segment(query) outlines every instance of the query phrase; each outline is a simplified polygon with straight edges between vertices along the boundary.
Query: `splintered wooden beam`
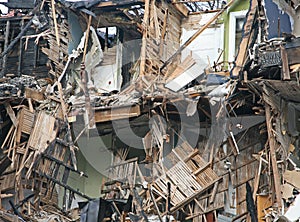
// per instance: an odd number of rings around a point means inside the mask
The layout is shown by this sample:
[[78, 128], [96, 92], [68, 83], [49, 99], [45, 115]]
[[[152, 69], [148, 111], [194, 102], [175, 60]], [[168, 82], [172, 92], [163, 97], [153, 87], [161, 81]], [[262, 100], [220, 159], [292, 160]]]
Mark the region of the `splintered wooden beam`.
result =
[[280, 176], [278, 170], [276, 154], [276, 142], [272, 131], [272, 127], [271, 120], [272, 122], [271, 114], [271, 110], [270, 105], [266, 104], [265, 103], [265, 108], [266, 122], [268, 134], [268, 139], [270, 150], [270, 152], [272, 167], [273, 172], [275, 189], [276, 197], [276, 201], [278, 205], [278, 208], [281, 209], [282, 205], [282, 198], [280, 180]]
[[161, 35], [160, 45], [159, 54], [161, 57], [163, 54], [163, 49], [165, 37], [167, 26], [168, 12], [169, 14], [168, 9], [168, 7], [165, 12], [164, 17], [163, 25]]
[[89, 38], [90, 28], [92, 20], [92, 16], [90, 14], [89, 17], [87, 27], [85, 39], [84, 49], [82, 63], [85, 63], [86, 54], [87, 50], [88, 42]]
[[249, 12], [248, 12], [246, 21], [244, 25], [243, 32], [243, 36], [240, 44], [239, 47], [238, 53], [235, 60], [235, 65], [233, 69], [232, 70], [232, 76], [234, 77], [238, 77], [243, 68], [246, 58], [248, 51], [249, 42], [251, 42], [253, 36], [253, 32], [252, 28], [255, 21], [255, 19], [257, 12], [258, 1], [256, 0], [252, 0]]
[[185, 5], [181, 4], [176, 4], [176, 2], [172, 1], [174, 2], [172, 2], [174, 6], [180, 13], [186, 17], [189, 15], [189, 11], [187, 7]]
[[147, 40], [147, 36], [149, 21], [150, 4], [150, 0], [145, 0], [145, 8], [143, 22], [142, 26], [143, 28], [142, 46], [141, 51], [140, 74], [140, 75], [144, 75], [145, 69], [146, 62], [145, 64], [146, 56]]
[[9, 103], [5, 103], [4, 106], [5, 104], [5, 108], [7, 112], [7, 113], [9, 116], [13, 124], [17, 129], [18, 125], [18, 121], [12, 108]]
[[56, 13], [55, 4], [54, 0], [51, 0], [52, 14], [53, 20], [54, 22], [55, 34], [58, 47], [60, 46], [60, 41], [58, 27], [56, 16]]
[[[59, 92], [61, 105], [64, 118], [64, 119], [67, 124], [67, 130], [69, 135], [71, 135], [71, 130], [70, 125], [68, 121], [67, 110], [67, 105], [64, 100], [64, 95], [62, 89], [61, 83], [59, 82], [57, 82], [57, 84]], [[74, 145], [72, 138], [70, 141], [67, 141], [70, 143], [69, 147], [71, 155], [72, 163], [75, 170], [77, 170], [77, 161], [76, 157], [75, 150], [78, 150], [77, 149]]]
[[290, 80], [290, 74], [288, 61], [288, 57], [286, 49], [281, 45], [280, 48], [282, 63], [282, 75], [283, 73], [282, 79], [285, 80]]
[[191, 54], [184, 59], [182, 63], [179, 64], [176, 68], [169, 76], [167, 75], [165, 76], [166, 80], [167, 83], [179, 76], [184, 72], [186, 71], [196, 63], [195, 59], [191, 56], [193, 55]]

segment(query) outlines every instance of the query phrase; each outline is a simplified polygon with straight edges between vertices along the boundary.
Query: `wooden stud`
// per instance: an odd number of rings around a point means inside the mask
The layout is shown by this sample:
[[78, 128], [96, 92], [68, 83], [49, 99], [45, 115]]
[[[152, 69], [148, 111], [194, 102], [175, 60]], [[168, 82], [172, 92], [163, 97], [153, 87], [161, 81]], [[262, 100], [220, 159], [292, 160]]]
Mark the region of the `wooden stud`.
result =
[[165, 11], [163, 25], [161, 35], [160, 43], [160, 47], [159, 54], [161, 58], [163, 55], [164, 42], [166, 33], [167, 26], [168, 14], [169, 13], [168, 8]]
[[150, 0], [145, 0], [145, 8], [143, 22], [143, 33], [142, 42], [141, 53], [140, 70], [140, 74], [141, 76], [144, 75], [145, 70], [146, 58], [147, 39], [148, 29], [149, 20], [150, 4]]
[[[6, 24], [5, 35], [4, 50], [5, 51], [7, 50], [8, 46], [10, 31], [10, 20], [7, 20]], [[1, 70], [2, 75], [0, 76], [4, 76], [4, 75], [6, 71], [7, 59], [7, 55], [6, 53], [3, 57], [2, 62], [2, 72]]]
[[213, 204], [218, 190], [219, 181], [217, 181], [214, 185], [212, 193], [210, 197], [210, 199], [209, 203], [212, 204]]
[[253, 24], [255, 19], [254, 19], [257, 12], [257, 7], [258, 3], [257, 0], [252, 0], [251, 3], [250, 9], [248, 13], [247, 19], [244, 25], [243, 36], [243, 37], [240, 44], [238, 53], [235, 60], [235, 65], [233, 69], [232, 70], [232, 76], [234, 77], [238, 77], [244, 65], [245, 59], [248, 52], [247, 48], [248, 48], [249, 43], [251, 40], [253, 33], [252, 24]]
[[286, 49], [281, 45], [280, 48], [281, 55], [282, 65], [282, 75], [283, 73], [282, 79], [285, 80], [290, 80], [290, 74], [288, 61], [288, 57]]
[[18, 121], [12, 108], [9, 103], [6, 103], [4, 104], [6, 109], [7, 113], [9, 116], [13, 124], [17, 129], [18, 125]]
[[84, 64], [85, 62], [87, 49], [89, 37], [91, 23], [92, 21], [92, 17], [90, 14], [89, 17], [87, 27], [85, 38], [84, 50], [83, 55], [82, 63]]
[[281, 178], [278, 171], [277, 161], [276, 154], [276, 142], [273, 134], [272, 125], [271, 110], [270, 105], [266, 104], [265, 103], [265, 108], [266, 122], [268, 134], [268, 139], [270, 150], [270, 152], [272, 167], [273, 172], [275, 189], [276, 197], [276, 201], [278, 205], [278, 208], [281, 209], [282, 205], [282, 196], [281, 191], [280, 178]]
[[55, 34], [58, 47], [60, 47], [60, 40], [58, 26], [56, 16], [55, 1], [56, 0], [51, 0], [52, 14], [53, 20], [54, 22]]

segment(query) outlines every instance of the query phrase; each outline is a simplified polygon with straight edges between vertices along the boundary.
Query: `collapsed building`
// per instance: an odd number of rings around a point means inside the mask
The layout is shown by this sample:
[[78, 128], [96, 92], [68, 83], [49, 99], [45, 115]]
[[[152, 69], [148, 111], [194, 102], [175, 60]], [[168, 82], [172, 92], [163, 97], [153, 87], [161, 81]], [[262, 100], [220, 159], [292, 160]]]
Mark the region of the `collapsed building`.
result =
[[[45, 0], [41, 1], [25, 0], [12, 0], [5, 3], [9, 11], [0, 17], [1, 31], [1, 73], [0, 92], [1, 110], [0, 218], [4, 221], [235, 221], [295, 221], [299, 219], [299, 146], [299, 92], [299, 70], [298, 5], [298, 1], [229, 1], [166, 1], [162, 0], [84, 1]], [[235, 12], [236, 7], [242, 9], [239, 13]], [[233, 36], [228, 34], [234, 30]]]

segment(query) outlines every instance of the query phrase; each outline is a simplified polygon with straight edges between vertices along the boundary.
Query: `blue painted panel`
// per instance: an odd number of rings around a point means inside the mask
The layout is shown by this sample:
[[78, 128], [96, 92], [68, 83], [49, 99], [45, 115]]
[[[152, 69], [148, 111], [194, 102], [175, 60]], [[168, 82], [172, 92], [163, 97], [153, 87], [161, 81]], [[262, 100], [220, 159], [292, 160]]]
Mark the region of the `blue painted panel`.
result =
[[[269, 25], [268, 30], [268, 38], [270, 39], [276, 37], [282, 37], [282, 33], [292, 33], [291, 22], [291, 21], [288, 14], [279, 9], [277, 5], [271, 0], [265, 0], [266, 15], [268, 20]], [[278, 36], [278, 26], [280, 23], [280, 36]]]

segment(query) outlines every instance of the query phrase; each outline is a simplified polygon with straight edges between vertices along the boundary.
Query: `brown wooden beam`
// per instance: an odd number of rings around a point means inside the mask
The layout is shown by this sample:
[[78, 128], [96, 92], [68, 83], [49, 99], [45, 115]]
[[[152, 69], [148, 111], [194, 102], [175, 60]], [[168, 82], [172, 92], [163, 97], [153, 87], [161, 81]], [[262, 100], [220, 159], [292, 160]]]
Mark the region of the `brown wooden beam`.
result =
[[139, 116], [141, 112], [140, 111], [140, 106], [138, 105], [134, 105], [136, 106], [126, 107], [121, 107], [111, 108], [107, 109], [95, 110], [94, 116], [95, 120], [95, 123], [99, 123], [103, 122], [116, 120]]
[[281, 178], [278, 171], [277, 161], [276, 154], [276, 143], [275, 138], [272, 131], [272, 127], [271, 120], [272, 122], [271, 114], [271, 110], [270, 105], [266, 104], [265, 105], [266, 122], [268, 134], [268, 139], [270, 150], [270, 152], [272, 167], [273, 172], [275, 189], [276, 197], [276, 201], [278, 205], [278, 207], [280, 210], [282, 206], [281, 201], [282, 197], [281, 190], [280, 178]]
[[248, 12], [246, 21], [244, 25], [243, 32], [244, 33], [240, 44], [239, 47], [238, 53], [235, 60], [235, 65], [233, 69], [232, 70], [232, 76], [234, 77], [238, 77], [244, 66], [245, 61], [247, 56], [249, 43], [251, 42], [251, 38], [253, 37], [253, 32], [252, 28], [255, 21], [255, 19], [257, 12], [257, 7], [258, 3], [257, 0], [252, 0], [251, 3], [250, 7], [250, 11]]
[[282, 63], [282, 79], [285, 80], [290, 80], [290, 74], [288, 61], [288, 57], [286, 49], [281, 45], [280, 48]]

